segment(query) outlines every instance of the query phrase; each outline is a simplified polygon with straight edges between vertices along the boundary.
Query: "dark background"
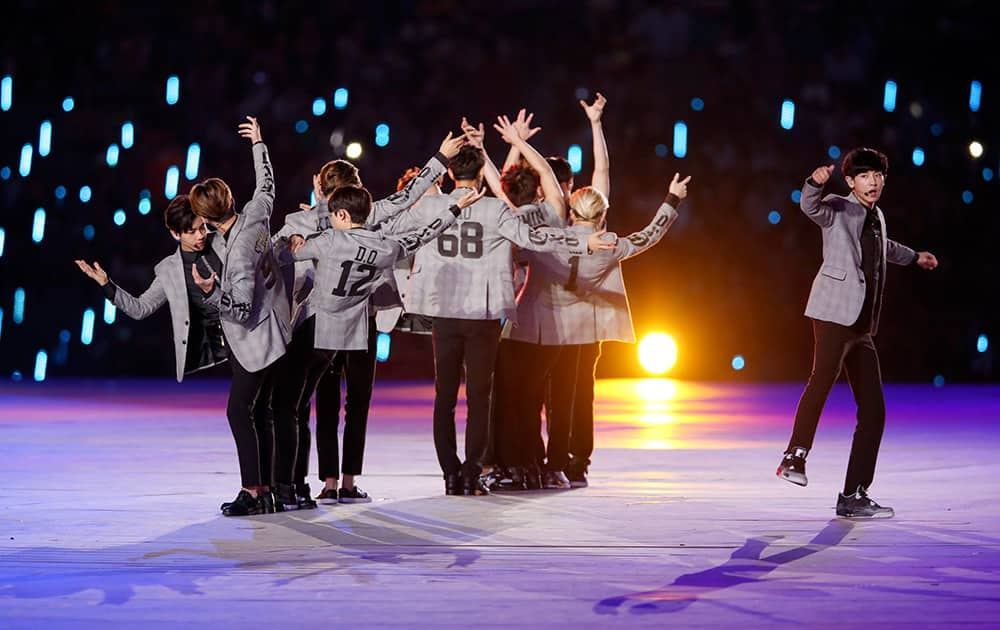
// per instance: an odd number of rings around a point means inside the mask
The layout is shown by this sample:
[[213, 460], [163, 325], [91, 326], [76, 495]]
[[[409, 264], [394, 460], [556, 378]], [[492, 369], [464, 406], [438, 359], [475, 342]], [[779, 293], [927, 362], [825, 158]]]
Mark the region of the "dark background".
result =
[[[572, 143], [584, 148], [577, 186], [588, 184], [593, 163], [589, 125], [576, 100], [601, 91], [608, 99], [604, 120], [611, 160], [610, 229], [624, 234], [644, 226], [662, 198], [673, 172], [694, 176], [681, 219], [658, 247], [624, 266], [637, 334], [664, 330], [677, 338], [681, 357], [671, 376], [716, 380], [805, 380], [811, 358], [811, 329], [802, 311], [821, 256], [820, 230], [802, 215], [790, 196], [817, 165], [833, 163], [829, 147], [875, 146], [890, 155], [890, 173], [881, 203], [891, 239], [938, 255], [940, 269], [890, 268], [879, 342], [885, 380], [927, 382], [939, 375], [949, 382], [995, 380], [992, 351], [976, 352], [979, 334], [996, 344], [998, 133], [995, 31], [986, 16], [990, 3], [948, 2], [928, 12], [911, 3], [773, 2], [460, 2], [444, 0], [391, 3], [198, 2], [134, 6], [126, 1], [64, 5], [19, 1], [4, 3], [0, 74], [14, 78], [13, 108], [0, 114], [0, 164], [14, 171], [0, 186], [5, 243], [0, 262], [0, 379], [31, 378], [37, 351], [49, 354], [48, 376], [172, 376], [173, 354], [167, 309], [140, 323], [122, 316], [110, 327], [101, 321], [103, 294], [74, 267], [73, 258], [99, 260], [118, 284], [137, 295], [152, 281], [152, 266], [176, 247], [162, 225], [165, 173], [170, 164], [181, 167], [181, 193], [193, 184], [182, 177], [187, 146], [196, 141], [202, 148], [199, 179], [215, 175], [230, 183], [240, 205], [253, 190], [251, 151], [235, 129], [246, 113], [259, 117], [278, 181], [273, 229], [310, 194], [310, 174], [345, 150], [330, 135], [364, 144], [360, 174], [376, 198], [388, 195], [406, 167], [423, 164], [463, 115], [478, 123], [527, 107], [544, 130], [531, 141], [545, 155], [564, 155]], [[431, 378], [430, 338], [393, 334], [393, 356], [378, 368], [385, 378]], [[606, 344], [599, 376], [640, 375], [633, 345]], [[104, 160], [126, 119], [134, 123], [136, 141], [112, 170]], [[681, 119], [688, 125], [688, 154], [681, 160], [671, 154], [674, 123]], [[80, 344], [81, 315], [88, 306], [98, 312], [93, 344]], [[37, 148], [28, 178], [16, 174], [20, 150], [28, 142]], [[41, 206], [48, 212], [44, 240], [31, 242], [32, 214]], [[53, 123], [52, 153], [37, 156], [39, 123]], [[10, 321], [15, 287], [26, 291], [24, 323]], [[786, 132], [778, 123], [785, 98], [796, 103], [795, 126]], [[895, 112], [882, 109], [884, 84], [891, 78], [899, 87]], [[180, 77], [180, 101], [169, 107], [164, 100], [166, 78]], [[499, 165], [508, 147], [491, 130], [486, 148]], [[973, 79], [983, 83], [982, 107], [971, 113], [968, 92]], [[392, 127], [389, 146], [375, 147], [374, 128], [383, 121]], [[136, 211], [141, 189], [150, 190], [153, 211], [144, 217]], [[348, 107], [333, 109], [333, 91], [349, 88]], [[976, 161], [967, 152], [971, 139], [982, 141], [986, 153]], [[927, 161], [918, 168], [909, 157], [916, 146], [924, 149]], [[828, 191], [846, 193], [839, 169]], [[327, 113], [313, 116], [312, 100], [323, 97]], [[118, 207], [128, 214], [124, 227], [111, 222]], [[94, 198], [81, 204], [78, 189], [91, 186]], [[747, 358], [744, 371], [731, 369], [735, 354]], [[76, 104], [67, 114], [60, 105], [68, 95]], [[777, 226], [767, 221], [771, 209], [782, 213]], [[85, 225], [94, 225], [94, 240], [83, 239]], [[63, 201], [53, 195], [60, 184], [69, 190]], [[691, 108], [694, 97], [705, 102], [702, 112]]]

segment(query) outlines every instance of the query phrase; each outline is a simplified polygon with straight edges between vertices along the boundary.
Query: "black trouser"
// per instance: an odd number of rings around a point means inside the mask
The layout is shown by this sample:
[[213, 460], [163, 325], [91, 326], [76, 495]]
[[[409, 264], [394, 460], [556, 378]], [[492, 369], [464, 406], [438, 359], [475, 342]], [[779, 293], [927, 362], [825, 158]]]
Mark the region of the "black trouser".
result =
[[299, 412], [303, 400], [311, 397], [318, 383], [334, 356], [335, 350], [314, 349], [315, 317], [311, 317], [296, 329], [285, 354], [279, 361], [274, 381], [273, 405], [275, 429], [274, 483], [291, 484], [297, 479], [298, 470], [303, 471], [299, 483], [304, 480], [308, 463], [310, 440], [307, 414], [300, 418]]
[[499, 346], [496, 368], [493, 409], [493, 415], [496, 425], [493, 429], [494, 451], [497, 462], [504, 466], [525, 467], [540, 464], [544, 454], [544, 444], [542, 440], [540, 414], [545, 394], [546, 380], [560, 354], [560, 346], [547, 346], [506, 339], [502, 339]]
[[[481, 472], [482, 460], [487, 447], [489, 431], [490, 396], [500, 330], [500, 320], [478, 320], [443, 318], [435, 318], [432, 331], [435, 365], [435, 399], [433, 417], [433, 432], [438, 461], [445, 475], [463, 472], [469, 479], [477, 478]], [[463, 366], [466, 374], [467, 420], [465, 435], [465, 462], [461, 462], [457, 456], [455, 410]]]
[[[339, 479], [340, 473], [351, 475], [360, 475], [362, 471], [366, 437], [366, 430], [376, 366], [376, 342], [378, 333], [373, 317], [369, 322], [368, 350], [338, 351], [329, 368], [323, 375], [316, 389], [316, 437], [320, 480]], [[341, 374], [346, 382], [346, 393], [344, 401], [345, 418], [343, 441], [343, 460], [340, 466], [338, 431], [341, 402]], [[308, 453], [308, 442], [302, 451], [301, 419], [309, 417], [309, 400], [306, 396], [300, 409], [300, 453]], [[297, 483], [303, 483], [307, 474], [306, 464], [301, 462], [296, 467]]]
[[272, 418], [267, 412], [267, 397], [269, 393], [269, 375], [275, 363], [257, 372], [249, 372], [239, 362], [232, 353], [229, 360], [232, 373], [232, 377], [227, 406], [227, 416], [237, 449], [242, 486], [247, 488], [267, 485], [270, 481], [270, 467], [272, 444]]
[[601, 343], [563, 346], [558, 360], [551, 374], [550, 399], [550, 413], [548, 419], [547, 469], [564, 471], [572, 467], [582, 472], [589, 466], [594, 446], [594, 389], [596, 365], [601, 353]]
[[871, 334], [834, 323], [813, 320], [815, 342], [813, 370], [798, 405], [793, 432], [788, 448], [799, 447], [811, 449], [821, 412], [831, 389], [843, 366], [847, 375], [857, 406], [857, 420], [845, 482], [844, 494], [854, 493], [860, 485], [867, 489], [872, 482], [885, 422], [885, 407], [878, 355]]

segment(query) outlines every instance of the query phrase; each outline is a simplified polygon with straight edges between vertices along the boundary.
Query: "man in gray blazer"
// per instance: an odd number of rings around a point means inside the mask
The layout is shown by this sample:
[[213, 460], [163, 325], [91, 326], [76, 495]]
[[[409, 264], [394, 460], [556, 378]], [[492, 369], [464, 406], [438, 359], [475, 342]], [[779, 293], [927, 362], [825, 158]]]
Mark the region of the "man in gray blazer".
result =
[[811, 448], [821, 412], [828, 395], [842, 368], [846, 371], [858, 407], [857, 422], [843, 492], [837, 497], [837, 516], [861, 518], [888, 518], [894, 515], [892, 508], [880, 506], [866, 494], [872, 482], [885, 420], [885, 407], [879, 362], [873, 338], [877, 331], [887, 262], [902, 265], [917, 265], [929, 271], [937, 266], [937, 259], [930, 252], [918, 252], [887, 238], [884, 215], [876, 204], [882, 193], [888, 167], [887, 157], [879, 151], [867, 148], [857, 148], [846, 154], [841, 168], [851, 192], [848, 196], [823, 195], [823, 188], [834, 170], [834, 165], [817, 167], [802, 188], [801, 210], [823, 230], [823, 263], [813, 283], [805, 314], [812, 319], [815, 339], [813, 370], [798, 406], [792, 437], [777, 471], [778, 476], [798, 485], [806, 486], [805, 458]]
[[111, 280], [97, 261], [92, 266], [80, 259], [75, 262], [86, 275], [102, 286], [107, 299], [129, 317], [139, 320], [152, 315], [166, 303], [170, 309], [175, 351], [176, 380], [180, 383], [185, 375], [226, 361], [228, 354], [223, 337], [217, 308], [205, 303], [204, 296], [189, 272], [190, 264], [199, 264], [206, 273], [221, 271], [221, 262], [210, 246], [211, 240], [202, 218], [193, 214], [187, 195], [178, 195], [169, 202], [164, 212], [165, 225], [179, 245], [174, 253], [162, 259], [154, 268], [154, 280], [138, 298], [123, 289]]
[[251, 515], [275, 510], [269, 486], [269, 471], [262, 470], [261, 441], [251, 420], [250, 410], [268, 375], [269, 369], [285, 352], [290, 336], [290, 306], [272, 249], [269, 221], [274, 202], [274, 178], [266, 146], [263, 142], [256, 119], [247, 116], [249, 122], [240, 124], [240, 134], [251, 141], [256, 183], [254, 194], [241, 213], [236, 213], [234, 199], [228, 185], [220, 179], [211, 178], [194, 186], [189, 194], [194, 212], [218, 232], [211, 245], [223, 264], [223, 273], [205, 278], [194, 265], [190, 273], [206, 295], [205, 301], [218, 307], [225, 337], [230, 350], [233, 375], [227, 407], [227, 414], [236, 445], [240, 465], [242, 488], [234, 501], [223, 506], [223, 514], [227, 516]]
[[[614, 245], [601, 243], [599, 236], [590, 241], [568, 241], [562, 232], [548, 228], [533, 229], [519, 219], [503, 201], [486, 196], [463, 210], [457, 221], [432, 243], [418, 251], [414, 260], [406, 306], [408, 312], [433, 317], [433, 341], [435, 364], [434, 442], [444, 477], [446, 495], [484, 495], [490, 493], [479, 478], [488, 441], [490, 394], [501, 319], [516, 316], [512, 271], [512, 245], [540, 251], [567, 251], [574, 254], [585, 254], [591, 249], [607, 249]], [[382, 225], [384, 230], [398, 232], [410, 229], [423, 217], [439, 211], [482, 185], [485, 158], [481, 149], [470, 145], [464, 147], [449, 163], [449, 174], [455, 183], [455, 190], [449, 195], [425, 198], [419, 205]], [[465, 372], [468, 408], [464, 463], [457, 455], [455, 408], [463, 367]]]

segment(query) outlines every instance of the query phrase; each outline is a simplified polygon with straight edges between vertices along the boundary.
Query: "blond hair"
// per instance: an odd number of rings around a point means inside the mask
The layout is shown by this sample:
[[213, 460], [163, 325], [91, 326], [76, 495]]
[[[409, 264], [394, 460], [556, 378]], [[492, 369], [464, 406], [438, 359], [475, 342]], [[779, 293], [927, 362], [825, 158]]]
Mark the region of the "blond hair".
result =
[[574, 217], [586, 221], [595, 221], [599, 220], [601, 216], [609, 207], [609, 203], [606, 197], [601, 191], [589, 186], [576, 190], [571, 197], [570, 201], [570, 205]]

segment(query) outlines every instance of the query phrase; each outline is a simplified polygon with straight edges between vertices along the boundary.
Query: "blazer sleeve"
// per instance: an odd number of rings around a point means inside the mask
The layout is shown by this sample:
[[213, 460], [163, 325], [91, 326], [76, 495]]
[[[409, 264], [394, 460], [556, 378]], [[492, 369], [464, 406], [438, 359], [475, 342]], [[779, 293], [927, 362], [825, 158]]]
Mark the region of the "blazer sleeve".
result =
[[660, 207], [649, 224], [643, 230], [635, 232], [624, 238], [618, 238], [614, 252], [615, 258], [620, 261], [634, 256], [657, 244], [663, 237], [677, 219], [678, 213], [674, 206], [665, 202]]
[[829, 227], [833, 222], [835, 212], [834, 208], [823, 199], [823, 187], [815, 185], [810, 178], [805, 183], [801, 191], [800, 208], [811, 220], [821, 227]]
[[[248, 241], [240, 241], [243, 251], [234, 252], [229, 256], [223, 273], [227, 275], [229, 291], [222, 291], [218, 278], [212, 290], [205, 298], [206, 302], [217, 307], [221, 317], [234, 322], [242, 324], [248, 321], [250, 317], [256, 279], [256, 271], [257, 257], [247, 249]], [[270, 252], [266, 252], [268, 259], [264, 264], [271, 264]]]
[[262, 142], [257, 142], [252, 147], [255, 175], [255, 188], [253, 196], [243, 209], [247, 222], [268, 224], [273, 209], [275, 196], [273, 172], [266, 145]]
[[498, 221], [498, 230], [501, 236], [518, 246], [529, 250], [543, 252], [565, 253], [571, 255], [584, 255], [588, 253], [587, 242], [579, 240], [577, 236], [560, 228], [531, 228], [517, 217], [506, 204], [502, 204]]
[[414, 205], [429, 188], [446, 172], [448, 161], [441, 153], [436, 153], [425, 165], [419, 174], [415, 177], [401, 190], [389, 196], [374, 203], [366, 224], [370, 228], [398, 214]]
[[166, 303], [167, 297], [160, 278], [157, 274], [150, 286], [140, 295], [136, 297], [116, 285], [115, 295], [113, 304], [124, 313], [131, 318], [138, 320], [144, 319], [154, 313]]
[[425, 244], [441, 235], [455, 220], [462, 210], [456, 205], [452, 205], [439, 213], [429, 222], [420, 229], [400, 237], [389, 236], [391, 240], [395, 241], [399, 248], [396, 252], [396, 260], [402, 259], [414, 253]]
[[886, 258], [888, 262], [899, 265], [908, 265], [912, 264], [917, 260], [918, 256], [914, 250], [891, 239], [887, 239], [887, 251]]

